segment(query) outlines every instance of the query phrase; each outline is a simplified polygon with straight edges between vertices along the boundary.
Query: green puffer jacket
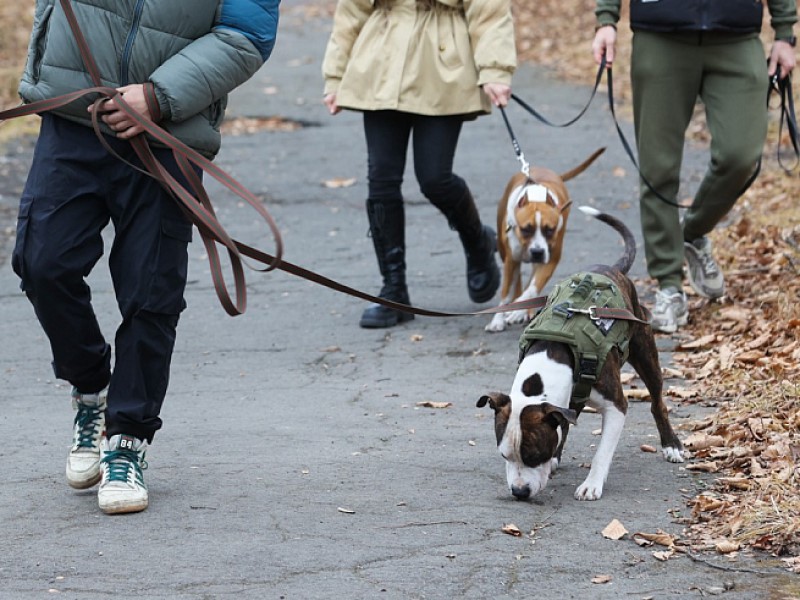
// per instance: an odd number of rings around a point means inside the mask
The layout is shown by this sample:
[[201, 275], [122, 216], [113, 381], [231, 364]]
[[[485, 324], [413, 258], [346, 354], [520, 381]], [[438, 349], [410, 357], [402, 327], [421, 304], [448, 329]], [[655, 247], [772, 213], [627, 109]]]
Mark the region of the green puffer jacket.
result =
[[[180, 140], [208, 157], [213, 157], [220, 148], [219, 126], [223, 117], [228, 93], [252, 76], [262, 65], [272, 51], [277, 29], [279, 0], [72, 0], [72, 6], [100, 72], [104, 86], [115, 87], [152, 82], [161, 112], [161, 125]], [[47, 99], [94, 85], [85, 68], [59, 0], [37, 0], [28, 57], [18, 92], [25, 103]], [[92, 123], [87, 108], [94, 99], [89, 95], [54, 112], [59, 116], [88, 125]]]

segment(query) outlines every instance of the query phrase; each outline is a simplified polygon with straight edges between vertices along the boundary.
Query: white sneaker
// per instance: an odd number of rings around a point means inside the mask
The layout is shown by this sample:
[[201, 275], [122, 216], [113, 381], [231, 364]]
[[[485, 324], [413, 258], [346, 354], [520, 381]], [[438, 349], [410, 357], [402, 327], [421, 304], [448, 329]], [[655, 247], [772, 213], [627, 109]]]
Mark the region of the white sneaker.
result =
[[143, 469], [147, 469], [147, 464], [144, 460], [147, 442], [129, 435], [118, 434], [111, 437], [104, 446], [102, 460], [102, 480], [98, 493], [98, 505], [105, 514], [113, 514], [140, 512], [148, 507], [148, 491], [143, 478]]
[[106, 396], [99, 393], [91, 394], [81, 394], [73, 387], [72, 394], [72, 406], [77, 412], [74, 420], [73, 439], [66, 466], [66, 476], [68, 484], [72, 487], [78, 489], [86, 489], [98, 483], [101, 477], [100, 466], [101, 441], [105, 433], [105, 422]]
[[674, 287], [668, 287], [662, 290], [658, 290], [655, 295], [655, 306], [652, 312], [652, 320], [651, 325], [653, 329], [667, 333], [673, 333], [677, 331], [678, 327], [686, 325], [688, 321], [688, 306], [685, 294]]
[[712, 243], [705, 235], [692, 241], [684, 243], [684, 252], [687, 265], [687, 275], [689, 283], [696, 293], [702, 297], [714, 299], [724, 296], [725, 287], [722, 273], [712, 254]]

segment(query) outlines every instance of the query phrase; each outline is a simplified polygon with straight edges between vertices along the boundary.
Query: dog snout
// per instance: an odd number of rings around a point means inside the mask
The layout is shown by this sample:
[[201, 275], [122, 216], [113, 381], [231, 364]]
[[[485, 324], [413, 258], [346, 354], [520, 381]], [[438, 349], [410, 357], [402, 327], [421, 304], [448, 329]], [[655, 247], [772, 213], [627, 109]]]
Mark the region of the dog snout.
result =
[[529, 250], [529, 255], [532, 263], [541, 263], [545, 262], [545, 250], [541, 248], [533, 248]]
[[524, 500], [530, 498], [531, 491], [530, 486], [526, 484], [521, 486], [513, 485], [511, 487], [511, 492], [514, 497], [520, 500]]

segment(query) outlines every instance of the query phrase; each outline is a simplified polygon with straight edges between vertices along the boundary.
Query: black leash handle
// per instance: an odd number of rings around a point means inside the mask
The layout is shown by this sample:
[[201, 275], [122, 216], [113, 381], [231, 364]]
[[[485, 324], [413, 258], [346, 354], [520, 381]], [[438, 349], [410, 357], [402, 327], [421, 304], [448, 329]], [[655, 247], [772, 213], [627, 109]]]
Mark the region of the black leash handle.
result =
[[[791, 75], [788, 75], [782, 79], [779, 76], [779, 72], [778, 71], [771, 77], [767, 101], [769, 102], [769, 96], [773, 91], [777, 93], [780, 100], [780, 112], [778, 138], [778, 143], [776, 152], [778, 165], [788, 174], [792, 172], [800, 163], [800, 140], [798, 136], [798, 127], [795, 112], [791, 79]], [[790, 168], [784, 166], [780, 150], [780, 143], [783, 137], [783, 132], [784, 126], [786, 126], [795, 156], [795, 164]]]

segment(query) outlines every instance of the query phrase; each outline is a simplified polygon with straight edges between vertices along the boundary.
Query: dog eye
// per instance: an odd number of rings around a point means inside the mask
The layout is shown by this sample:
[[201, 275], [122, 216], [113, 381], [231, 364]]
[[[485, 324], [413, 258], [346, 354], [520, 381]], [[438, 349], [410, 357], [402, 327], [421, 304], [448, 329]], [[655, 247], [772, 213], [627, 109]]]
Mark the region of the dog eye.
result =
[[535, 233], [535, 228], [532, 227], [528, 225], [523, 227], [520, 230], [521, 234], [525, 237], [532, 237]]
[[549, 238], [553, 236], [555, 231], [554, 228], [550, 227], [544, 227], [542, 231], [545, 238]]

